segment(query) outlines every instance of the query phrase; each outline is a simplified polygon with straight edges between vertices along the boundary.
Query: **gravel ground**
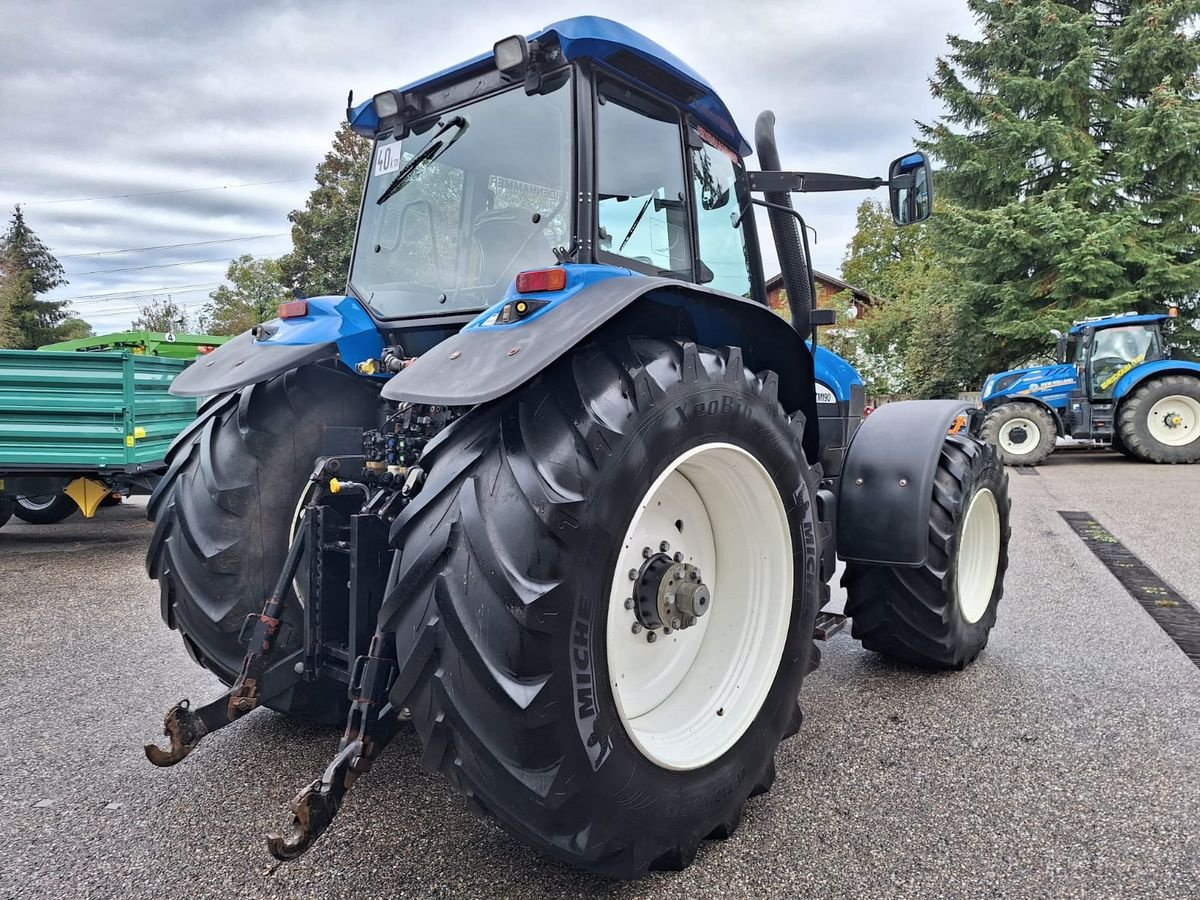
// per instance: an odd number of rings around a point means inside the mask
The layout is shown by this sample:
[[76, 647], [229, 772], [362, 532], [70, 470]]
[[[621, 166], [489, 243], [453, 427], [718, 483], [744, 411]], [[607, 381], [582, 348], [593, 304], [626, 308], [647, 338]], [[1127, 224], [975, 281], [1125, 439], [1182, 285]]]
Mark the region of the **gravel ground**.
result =
[[11, 523], [0, 532], [0, 808], [0, 897], [537, 897], [595, 895], [625, 897], [1197, 897], [1200, 884], [1200, 672], [1126, 593], [1057, 515], [1059, 509], [1088, 510], [1194, 604], [1200, 601], [1200, 468], [1141, 466], [1112, 454], [1073, 450], [1058, 453], [1035, 475], [1012, 475], [1014, 534], [1006, 599], [988, 651], [965, 673], [931, 675], [890, 664], [840, 634], [825, 648], [824, 663], [804, 685], [805, 727], [779, 751], [779, 777], [772, 792], [751, 802], [735, 837], [705, 845], [691, 869], [626, 885], [598, 880], [542, 858], [470, 811], [445, 782], [420, 770], [415, 737], [404, 732], [349, 797], [335, 826], [303, 859], [276, 868], [260, 839], [264, 830], [286, 824], [285, 802], [326, 764], [339, 737], [335, 731], [302, 727], [264, 710], [208, 738], [201, 750], [172, 770], [156, 770], [146, 762], [140, 745], [157, 736], [163, 710], [180, 697], [208, 698], [219, 690], [159, 620], [157, 588], [143, 575], [142, 558], [149, 531], [140, 503], [101, 511], [97, 519], [42, 527]]

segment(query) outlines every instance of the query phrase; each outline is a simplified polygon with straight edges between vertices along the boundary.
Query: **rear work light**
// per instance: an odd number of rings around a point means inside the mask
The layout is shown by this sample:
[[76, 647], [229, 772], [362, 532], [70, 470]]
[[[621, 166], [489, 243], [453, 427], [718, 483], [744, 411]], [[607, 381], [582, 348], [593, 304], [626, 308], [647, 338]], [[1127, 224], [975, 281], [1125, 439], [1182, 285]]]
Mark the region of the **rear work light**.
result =
[[277, 316], [282, 319], [308, 316], [307, 300], [294, 300], [280, 304], [277, 310]]
[[515, 285], [517, 293], [531, 293], [563, 290], [566, 285], [566, 269], [556, 267], [548, 269], [528, 271], [520, 273], [516, 276]]

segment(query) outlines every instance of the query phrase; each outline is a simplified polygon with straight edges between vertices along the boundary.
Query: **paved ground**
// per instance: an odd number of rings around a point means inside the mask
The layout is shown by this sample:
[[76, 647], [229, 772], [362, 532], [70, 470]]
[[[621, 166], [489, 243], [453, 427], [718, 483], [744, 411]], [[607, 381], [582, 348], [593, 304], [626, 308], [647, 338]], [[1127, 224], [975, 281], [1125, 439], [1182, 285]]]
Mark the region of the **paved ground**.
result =
[[98, 520], [38, 528], [10, 523], [0, 538], [0, 897], [365, 897], [369, 896], [866, 897], [1197, 897], [1200, 887], [1200, 673], [1084, 547], [1055, 510], [1088, 510], [1192, 602], [1200, 604], [1200, 468], [1145, 467], [1111, 454], [1072, 451], [1057, 454], [1035, 475], [1013, 474], [1014, 534], [1008, 590], [990, 646], [975, 666], [962, 674], [930, 675], [890, 665], [841, 634], [826, 648], [823, 667], [804, 685], [807, 719], [799, 736], [781, 748], [776, 788], [750, 804], [739, 833], [728, 842], [707, 844], [690, 870], [626, 885], [600, 881], [541, 858], [468, 810], [445, 782], [421, 772], [412, 735], [402, 735], [351, 796], [334, 828], [303, 860], [275, 869], [263, 846], [261, 832], [285, 823], [284, 802], [326, 764], [337, 733], [300, 727], [264, 710], [210, 738], [195, 755], [173, 770], [155, 770], [144, 760], [141, 743], [156, 736], [163, 709], [181, 696], [210, 697], [217, 687], [159, 622], [157, 590], [144, 576], [141, 557], [150, 531], [138, 506], [104, 510]]

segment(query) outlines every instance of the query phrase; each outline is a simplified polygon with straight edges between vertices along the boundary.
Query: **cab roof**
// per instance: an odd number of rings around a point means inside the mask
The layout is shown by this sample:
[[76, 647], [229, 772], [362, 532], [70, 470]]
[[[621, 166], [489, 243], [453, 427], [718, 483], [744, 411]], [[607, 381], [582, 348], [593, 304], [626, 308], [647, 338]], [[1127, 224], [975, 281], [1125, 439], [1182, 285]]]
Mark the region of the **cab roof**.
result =
[[1143, 314], [1125, 313], [1116, 315], [1102, 317], [1075, 323], [1069, 330], [1069, 334], [1077, 334], [1085, 330], [1097, 330], [1112, 327], [1142, 324], [1148, 324], [1160, 322], [1169, 318], [1167, 314]]
[[[602, 17], [582, 16], [559, 21], [527, 37], [529, 41], [556, 42], [567, 62], [585, 58], [597, 60], [654, 93], [685, 109], [699, 122], [742, 157], [749, 156], [752, 151], [725, 105], [708, 82], [684, 62], [655, 42], [624, 25]], [[399, 88], [398, 92], [425, 91], [442, 83], [457, 80], [492, 65], [493, 54], [490, 50], [461, 63]], [[380, 124], [371, 101], [367, 100], [348, 111], [348, 119], [354, 132], [373, 138]]]

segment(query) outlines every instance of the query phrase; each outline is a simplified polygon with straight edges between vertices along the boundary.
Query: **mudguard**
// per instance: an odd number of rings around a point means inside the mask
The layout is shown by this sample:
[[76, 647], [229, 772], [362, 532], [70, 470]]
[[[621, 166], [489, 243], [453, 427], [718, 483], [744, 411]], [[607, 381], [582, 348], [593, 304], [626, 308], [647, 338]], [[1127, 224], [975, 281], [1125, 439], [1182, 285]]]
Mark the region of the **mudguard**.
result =
[[[749, 366], [757, 370], [770, 369], [779, 376], [778, 398], [787, 411], [803, 411], [807, 424], [804, 441], [806, 455], [814, 462], [818, 454], [817, 409], [813, 393], [813, 359], [801, 337], [762, 304], [672, 279], [644, 276], [608, 267], [608, 277], [597, 278], [586, 266], [565, 266], [569, 273], [566, 292], [515, 294], [511, 288], [506, 299], [422, 356], [388, 382], [381, 395], [388, 400], [456, 406], [477, 405], [506, 395], [538, 374], [610, 321], [619, 333], [688, 338], [707, 346], [739, 345]], [[515, 300], [546, 301], [548, 305], [524, 319], [504, 323], [504, 307]]]
[[378, 358], [383, 349], [383, 340], [374, 322], [364, 308], [353, 297], [322, 297], [307, 299], [308, 315], [299, 317], [273, 320], [258, 327], [257, 333], [244, 332], [187, 368], [171, 384], [170, 393], [179, 396], [200, 397], [237, 389], [248, 384], [263, 381], [296, 367], [320, 360], [341, 357], [351, 367], [360, 360]]
[[849, 445], [840, 483], [837, 510], [837, 547], [839, 557], [846, 561], [917, 568], [926, 562], [934, 474], [947, 433], [956, 426], [956, 419], [970, 410], [968, 404], [955, 400], [899, 401], [881, 406], [863, 421]]
[[1137, 366], [1122, 376], [1113, 389], [1113, 399], [1118, 401], [1149, 377], [1178, 374], [1200, 378], [1200, 364], [1182, 360], [1165, 359], [1142, 364]]

